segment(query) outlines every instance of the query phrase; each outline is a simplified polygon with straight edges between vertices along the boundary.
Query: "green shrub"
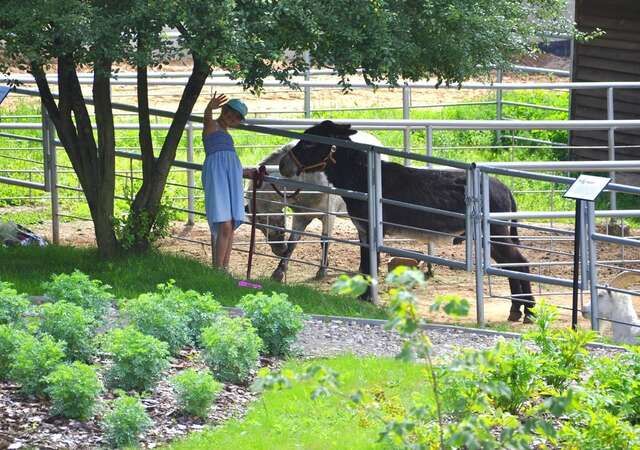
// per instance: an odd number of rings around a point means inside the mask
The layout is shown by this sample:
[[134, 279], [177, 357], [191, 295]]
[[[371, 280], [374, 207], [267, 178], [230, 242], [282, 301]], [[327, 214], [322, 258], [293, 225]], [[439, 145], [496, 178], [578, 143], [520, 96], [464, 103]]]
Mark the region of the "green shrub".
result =
[[111, 446], [117, 448], [137, 446], [141, 434], [152, 425], [152, 422], [138, 398], [126, 395], [124, 395], [113, 401], [112, 410], [105, 416], [104, 425], [107, 440]]
[[91, 312], [94, 317], [99, 320], [103, 319], [114, 297], [110, 292], [111, 286], [104, 284], [98, 280], [92, 280], [85, 274], [78, 270], [70, 274], [62, 274], [52, 275], [50, 282], [46, 282], [42, 285], [46, 295], [54, 302], [63, 300], [81, 307]]
[[287, 301], [287, 294], [280, 294], [273, 292], [271, 296], [260, 293], [244, 295], [238, 306], [243, 310], [264, 343], [265, 349], [268, 354], [276, 356], [289, 354], [293, 343], [297, 335], [303, 327], [305, 317], [300, 306], [294, 305]]
[[161, 291], [152, 293], [145, 293], [135, 299], [127, 300], [122, 307], [123, 316], [133, 325], [143, 333], [147, 334], [167, 343], [171, 353], [176, 354], [184, 347], [192, 343], [188, 317], [178, 301], [171, 296], [165, 297]]
[[0, 324], [20, 324], [24, 322], [24, 314], [31, 308], [31, 303], [26, 294], [18, 294], [16, 290], [12, 288], [12, 284], [5, 282], [0, 282]]
[[201, 340], [203, 348], [202, 353], [207, 364], [218, 379], [224, 382], [243, 383], [247, 381], [252, 371], [257, 368], [259, 354], [263, 346], [262, 341], [248, 319], [223, 317], [218, 318], [216, 322], [202, 331]]
[[95, 320], [92, 315], [81, 307], [63, 300], [55, 303], [45, 303], [39, 308], [40, 312], [40, 326], [39, 331], [50, 335], [56, 339], [66, 342], [66, 356], [69, 361], [78, 360], [89, 362], [95, 350], [93, 339], [93, 335]]
[[205, 419], [212, 404], [215, 400], [222, 387], [208, 372], [199, 372], [193, 369], [188, 369], [179, 373], [172, 378], [172, 384], [176, 392], [178, 404], [181, 409], [187, 413]]
[[73, 364], [60, 364], [45, 380], [48, 385], [46, 391], [52, 399], [52, 410], [54, 414], [78, 420], [86, 420], [91, 417], [98, 397], [102, 389], [102, 385], [94, 368], [76, 360]]
[[146, 335], [132, 327], [121, 329], [114, 329], [104, 337], [104, 350], [111, 354], [113, 363], [106, 373], [106, 378], [110, 386], [127, 390], [144, 391], [152, 387], [169, 364], [168, 358], [169, 354], [167, 344], [151, 336]]
[[22, 338], [28, 335], [23, 331], [18, 329], [10, 325], [0, 324], [0, 380], [6, 379], [9, 374], [9, 371], [14, 358], [16, 349], [17, 349]]
[[25, 335], [20, 341], [16, 350], [11, 366], [9, 375], [11, 379], [21, 384], [23, 393], [27, 394], [42, 395], [46, 387], [45, 377], [50, 374], [61, 361], [65, 359], [64, 342], [56, 341], [50, 336], [44, 335], [38, 338], [30, 335]]
[[631, 450], [640, 448], [640, 429], [632, 426], [627, 422], [612, 414], [605, 409], [595, 411], [582, 411], [569, 422], [564, 424], [559, 431], [559, 436], [561, 444], [560, 448], [573, 450], [590, 449]]
[[165, 285], [159, 285], [164, 297], [167, 298], [175, 299], [182, 313], [186, 316], [187, 324], [190, 334], [191, 341], [195, 344], [199, 342], [200, 335], [203, 329], [213, 323], [219, 315], [224, 314], [222, 307], [213, 297], [211, 293], [202, 294], [192, 290], [183, 291], [174, 286], [171, 281]]
[[540, 357], [544, 363], [540, 365], [541, 375], [546, 383], [557, 389], [564, 389], [572, 382], [579, 379], [590, 357], [585, 345], [596, 337], [596, 333], [590, 330], [554, 329], [552, 325], [557, 317], [557, 307], [546, 303], [542, 299], [532, 310], [535, 316], [536, 329], [525, 336], [534, 341], [541, 348]]

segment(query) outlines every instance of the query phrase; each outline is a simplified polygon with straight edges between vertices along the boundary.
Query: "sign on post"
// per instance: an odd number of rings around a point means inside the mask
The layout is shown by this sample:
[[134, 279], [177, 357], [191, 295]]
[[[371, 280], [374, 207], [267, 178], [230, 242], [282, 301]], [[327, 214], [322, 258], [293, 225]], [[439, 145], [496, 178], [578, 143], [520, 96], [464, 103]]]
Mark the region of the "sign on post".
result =
[[610, 182], [610, 178], [587, 175], [580, 175], [563, 195], [564, 198], [576, 199], [575, 226], [574, 253], [573, 295], [572, 308], [572, 329], [577, 330], [578, 302], [579, 270], [580, 248], [582, 233], [582, 201], [594, 201]]

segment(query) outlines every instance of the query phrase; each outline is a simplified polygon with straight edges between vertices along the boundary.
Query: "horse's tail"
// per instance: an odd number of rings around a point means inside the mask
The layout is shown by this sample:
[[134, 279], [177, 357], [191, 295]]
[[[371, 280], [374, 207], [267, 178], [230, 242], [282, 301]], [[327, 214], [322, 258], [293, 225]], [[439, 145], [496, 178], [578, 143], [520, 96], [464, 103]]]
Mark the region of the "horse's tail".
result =
[[[518, 237], [517, 224], [517, 219], [511, 219], [510, 234], [512, 242], [517, 245], [521, 245]], [[517, 205], [513, 194], [509, 189], [509, 193], [511, 205], [511, 212], [517, 212]]]

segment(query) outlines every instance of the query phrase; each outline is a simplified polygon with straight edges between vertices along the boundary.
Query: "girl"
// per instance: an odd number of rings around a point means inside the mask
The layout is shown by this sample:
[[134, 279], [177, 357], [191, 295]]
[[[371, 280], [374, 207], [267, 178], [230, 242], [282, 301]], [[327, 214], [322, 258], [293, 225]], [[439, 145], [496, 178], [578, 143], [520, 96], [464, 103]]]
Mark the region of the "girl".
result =
[[[228, 271], [229, 262], [234, 230], [244, 222], [244, 190], [242, 177], [253, 178], [256, 173], [256, 169], [243, 169], [235, 150], [233, 139], [227, 130], [237, 126], [246, 116], [248, 109], [244, 103], [237, 99], [229, 100], [227, 96], [216, 92], [205, 108], [204, 115], [203, 141], [206, 155], [202, 170], [202, 181], [204, 189], [206, 214], [211, 231], [212, 247], [213, 253], [212, 258], [214, 267]], [[212, 117], [212, 110], [222, 108], [219, 116], [215, 121]]]

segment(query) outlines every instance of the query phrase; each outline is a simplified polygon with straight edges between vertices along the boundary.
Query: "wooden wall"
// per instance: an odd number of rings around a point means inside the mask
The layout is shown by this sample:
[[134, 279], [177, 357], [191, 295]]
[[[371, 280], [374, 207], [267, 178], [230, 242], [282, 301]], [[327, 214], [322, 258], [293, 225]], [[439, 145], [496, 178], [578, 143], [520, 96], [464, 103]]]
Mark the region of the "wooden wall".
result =
[[[576, 0], [576, 21], [581, 31], [591, 31], [598, 27], [606, 32], [604, 36], [585, 43], [575, 43], [572, 76], [573, 81], [640, 81], [640, 0]], [[606, 89], [600, 90], [574, 90], [571, 97], [571, 119], [607, 119], [606, 98]], [[614, 119], [640, 119], [640, 89], [630, 90], [622, 90], [614, 89]], [[607, 146], [607, 131], [577, 131], [571, 133], [570, 139], [571, 145], [588, 146]], [[572, 151], [574, 158], [590, 160], [608, 160], [608, 149], [585, 148]], [[640, 130], [615, 131], [615, 145], [640, 145]], [[633, 149], [616, 149], [616, 159], [640, 159], [640, 147]], [[617, 181], [640, 185], [640, 167], [638, 176], [618, 174]]]

